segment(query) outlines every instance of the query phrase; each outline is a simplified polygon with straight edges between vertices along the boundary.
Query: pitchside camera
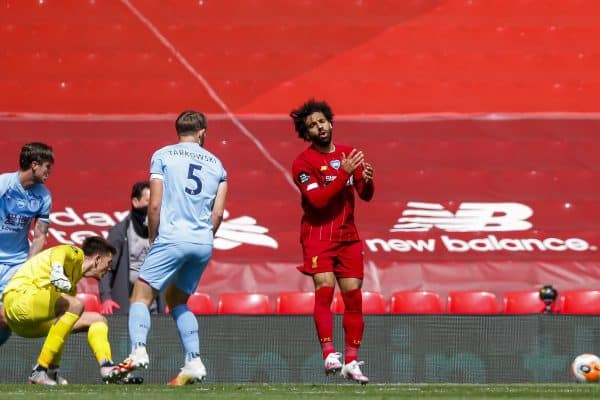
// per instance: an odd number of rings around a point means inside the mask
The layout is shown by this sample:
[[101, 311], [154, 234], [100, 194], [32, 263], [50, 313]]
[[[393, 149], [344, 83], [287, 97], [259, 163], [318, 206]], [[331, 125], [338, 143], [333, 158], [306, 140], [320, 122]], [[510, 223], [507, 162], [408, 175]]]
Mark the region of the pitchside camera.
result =
[[552, 305], [557, 298], [558, 292], [550, 285], [546, 285], [539, 289], [539, 294], [540, 298], [545, 304], [544, 313], [548, 314], [552, 313]]

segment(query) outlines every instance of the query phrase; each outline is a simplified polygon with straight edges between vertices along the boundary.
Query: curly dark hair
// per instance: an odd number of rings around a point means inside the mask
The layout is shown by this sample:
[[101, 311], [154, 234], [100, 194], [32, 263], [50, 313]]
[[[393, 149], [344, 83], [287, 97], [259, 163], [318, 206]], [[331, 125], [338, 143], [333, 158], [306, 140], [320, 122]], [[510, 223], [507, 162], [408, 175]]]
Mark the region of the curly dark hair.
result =
[[315, 112], [321, 112], [330, 123], [333, 123], [334, 115], [331, 108], [327, 102], [323, 101], [318, 101], [313, 98], [310, 99], [298, 108], [291, 111], [289, 115], [293, 119], [296, 131], [299, 138], [306, 140], [306, 134], [308, 130], [304, 119]]

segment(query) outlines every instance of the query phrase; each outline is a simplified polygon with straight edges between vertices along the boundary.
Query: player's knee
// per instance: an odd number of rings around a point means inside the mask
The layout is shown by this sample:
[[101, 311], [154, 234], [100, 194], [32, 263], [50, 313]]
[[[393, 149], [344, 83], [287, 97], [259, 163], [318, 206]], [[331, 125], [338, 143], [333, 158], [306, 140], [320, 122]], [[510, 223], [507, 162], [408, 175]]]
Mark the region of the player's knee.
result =
[[345, 309], [349, 312], [362, 313], [362, 294], [361, 289], [353, 289], [342, 293], [342, 297], [344, 302]]
[[318, 289], [325, 286], [334, 287], [335, 285], [336, 280], [335, 275], [333, 272], [325, 272], [323, 273], [318, 273], [313, 275], [313, 280], [315, 288], [316, 289]]
[[165, 293], [165, 299], [168, 306], [172, 309], [181, 304], [186, 304], [189, 295], [176, 288], [172, 286], [169, 286]]
[[146, 304], [148, 306], [153, 302], [155, 295], [156, 297], [157, 292], [145, 282], [138, 279], [134, 284], [130, 300], [131, 304], [138, 302]]
[[81, 316], [83, 314], [85, 307], [83, 302], [76, 298], [73, 298], [69, 303], [67, 311], [74, 314]]
[[62, 295], [56, 302], [54, 306], [56, 316], [59, 317], [67, 312], [81, 316], [84, 310], [84, 303], [76, 297], [67, 295]]

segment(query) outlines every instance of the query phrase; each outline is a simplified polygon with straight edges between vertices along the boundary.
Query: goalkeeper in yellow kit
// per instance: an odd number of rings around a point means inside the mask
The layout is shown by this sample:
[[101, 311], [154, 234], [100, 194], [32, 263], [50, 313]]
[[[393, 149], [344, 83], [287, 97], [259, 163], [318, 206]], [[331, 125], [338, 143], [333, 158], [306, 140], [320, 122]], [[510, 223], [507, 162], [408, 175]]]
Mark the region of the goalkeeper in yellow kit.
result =
[[10, 328], [18, 335], [28, 338], [46, 337], [37, 362], [29, 378], [30, 383], [51, 385], [64, 384], [68, 382], [57, 373], [66, 340], [71, 332], [87, 332], [89, 344], [100, 366], [100, 371], [103, 381], [110, 383], [118, 382], [128, 371], [114, 364], [108, 339], [108, 327], [106, 318], [99, 313], [84, 311], [84, 304], [75, 296], [77, 282], [83, 277], [101, 278], [106, 272], [116, 251], [114, 247], [102, 237], [87, 237], [80, 247], [69, 245], [61, 245], [50, 248], [32, 257], [21, 266], [10, 280], [3, 293], [4, 311]]

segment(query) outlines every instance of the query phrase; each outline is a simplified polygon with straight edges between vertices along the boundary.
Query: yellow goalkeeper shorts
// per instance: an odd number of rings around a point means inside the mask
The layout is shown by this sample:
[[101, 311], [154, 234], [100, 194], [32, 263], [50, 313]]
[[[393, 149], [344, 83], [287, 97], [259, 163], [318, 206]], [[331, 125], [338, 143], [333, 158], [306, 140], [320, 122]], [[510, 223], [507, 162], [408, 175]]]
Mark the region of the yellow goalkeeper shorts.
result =
[[56, 302], [60, 297], [60, 293], [48, 289], [30, 288], [20, 290], [6, 292], [3, 297], [5, 314], [10, 328], [20, 336], [29, 338], [42, 337], [46, 336], [50, 328], [55, 321], [55, 306]]

